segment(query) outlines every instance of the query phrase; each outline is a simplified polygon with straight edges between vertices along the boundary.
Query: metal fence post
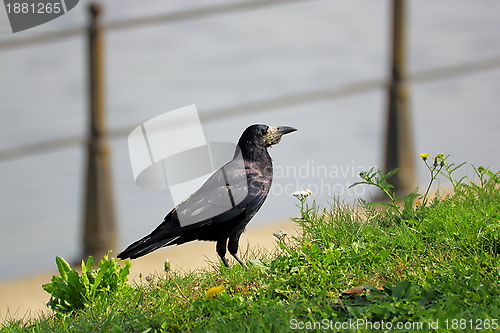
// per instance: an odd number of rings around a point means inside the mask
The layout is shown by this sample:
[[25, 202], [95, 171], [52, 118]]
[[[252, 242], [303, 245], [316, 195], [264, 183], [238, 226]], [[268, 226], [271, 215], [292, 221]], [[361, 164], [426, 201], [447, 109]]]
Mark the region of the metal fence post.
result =
[[91, 16], [91, 21], [88, 31], [89, 69], [89, 82], [90, 126], [88, 136], [86, 162], [86, 174], [83, 237], [83, 257], [90, 255], [99, 258], [109, 250], [116, 248], [117, 241], [110, 170], [109, 154], [104, 117], [103, 43], [102, 38], [102, 30], [99, 23], [101, 6], [92, 3], [89, 8]]
[[408, 97], [406, 66], [406, 60], [405, 37], [406, 33], [405, 16], [405, 0], [393, 0], [392, 27], [392, 52], [391, 77], [388, 89], [388, 104], [385, 155], [385, 172], [388, 172], [396, 168], [400, 168], [398, 172], [387, 181], [394, 186], [395, 192], [399, 195], [404, 195], [414, 191], [416, 184], [416, 177], [414, 163], [414, 154], [412, 136], [411, 118]]

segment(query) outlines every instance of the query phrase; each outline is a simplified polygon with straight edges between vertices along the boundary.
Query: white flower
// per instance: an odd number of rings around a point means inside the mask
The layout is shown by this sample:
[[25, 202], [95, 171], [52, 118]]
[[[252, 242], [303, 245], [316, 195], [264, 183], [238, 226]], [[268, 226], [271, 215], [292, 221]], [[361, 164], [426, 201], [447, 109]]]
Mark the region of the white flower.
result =
[[295, 193], [291, 194], [296, 197], [300, 200], [304, 200], [306, 198], [313, 193], [312, 192], [312, 191], [308, 189], [300, 191], [293, 192]]
[[273, 236], [274, 236], [279, 239], [281, 239], [287, 235], [288, 233], [285, 231], [281, 229], [280, 229], [273, 232]]

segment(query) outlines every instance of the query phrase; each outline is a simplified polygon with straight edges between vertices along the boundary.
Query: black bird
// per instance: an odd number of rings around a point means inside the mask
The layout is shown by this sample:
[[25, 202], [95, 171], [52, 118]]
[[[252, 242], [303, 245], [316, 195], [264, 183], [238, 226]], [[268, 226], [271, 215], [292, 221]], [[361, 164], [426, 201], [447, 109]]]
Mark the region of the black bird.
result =
[[121, 259], [135, 259], [162, 247], [181, 244], [195, 240], [216, 241], [216, 250], [223, 263], [228, 266], [225, 255], [228, 248], [230, 253], [242, 266], [247, 267], [237, 254], [239, 239], [246, 226], [262, 205], [268, 195], [271, 186], [273, 174], [272, 160], [267, 150], [271, 146], [279, 143], [283, 135], [297, 130], [289, 126], [273, 127], [261, 124], [248, 126], [240, 137], [233, 159], [218, 170], [196, 191], [178, 205], [169, 213], [165, 217], [162, 223], [150, 234], [128, 246], [125, 250], [117, 256]]

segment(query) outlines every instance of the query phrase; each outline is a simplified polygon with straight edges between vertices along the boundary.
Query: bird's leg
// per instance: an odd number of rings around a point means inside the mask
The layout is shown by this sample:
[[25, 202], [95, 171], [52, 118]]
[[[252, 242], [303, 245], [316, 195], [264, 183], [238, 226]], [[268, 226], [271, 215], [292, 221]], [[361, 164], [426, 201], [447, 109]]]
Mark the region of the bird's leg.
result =
[[237, 254], [239, 240], [241, 233], [240, 233], [235, 236], [230, 237], [229, 240], [228, 245], [228, 249], [230, 253], [244, 268], [248, 269], [247, 265], [241, 260]]
[[225, 257], [225, 256], [227, 249], [227, 239], [221, 239], [217, 241], [216, 246], [216, 250], [219, 256], [226, 267], [230, 267], [229, 266], [227, 259]]

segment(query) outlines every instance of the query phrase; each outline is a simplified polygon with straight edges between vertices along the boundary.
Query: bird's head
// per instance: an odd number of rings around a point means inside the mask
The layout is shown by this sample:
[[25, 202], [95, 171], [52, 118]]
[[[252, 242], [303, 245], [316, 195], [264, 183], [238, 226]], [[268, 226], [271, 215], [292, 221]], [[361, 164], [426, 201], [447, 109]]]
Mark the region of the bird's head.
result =
[[246, 142], [250, 142], [258, 146], [262, 147], [267, 148], [279, 143], [283, 135], [296, 131], [296, 129], [292, 127], [286, 126], [273, 127], [265, 125], [259, 124], [248, 126], [243, 133], [240, 139], [240, 143]]

